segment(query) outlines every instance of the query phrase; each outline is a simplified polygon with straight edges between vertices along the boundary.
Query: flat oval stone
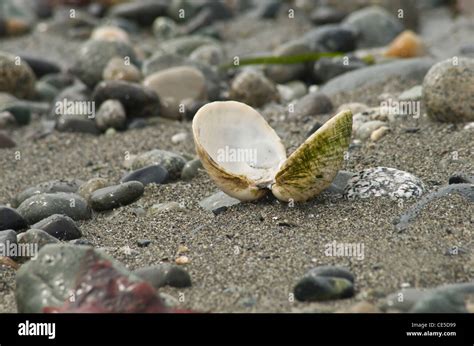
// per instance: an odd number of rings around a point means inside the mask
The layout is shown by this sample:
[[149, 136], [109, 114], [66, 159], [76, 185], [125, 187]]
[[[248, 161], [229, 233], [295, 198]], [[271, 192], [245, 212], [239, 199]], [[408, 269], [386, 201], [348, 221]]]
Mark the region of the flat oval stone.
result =
[[137, 169], [145, 167], [151, 165], [159, 165], [165, 168], [168, 172], [170, 176], [170, 179], [175, 179], [179, 178], [186, 161], [182, 156], [168, 151], [156, 149], [141, 154], [137, 156], [134, 160], [132, 164], [132, 169]]
[[327, 265], [328, 266], [322, 266], [316, 267], [308, 271], [307, 275], [310, 276], [314, 276], [335, 277], [342, 278], [348, 280], [354, 284], [355, 278], [354, 274], [344, 267]]
[[14, 200], [12, 204], [16, 206], [20, 205], [23, 201], [36, 194], [47, 193], [65, 192], [72, 193], [76, 192], [80, 186], [83, 182], [79, 180], [52, 180], [37, 184], [36, 186], [30, 187], [24, 190], [17, 195]]
[[97, 107], [107, 100], [112, 99], [119, 100], [124, 107], [128, 118], [143, 118], [160, 115], [160, 99], [154, 90], [141, 86], [141, 85], [124, 81], [115, 80], [113, 81], [106, 81], [99, 83], [95, 89], [92, 97], [95, 102]]
[[42, 220], [31, 226], [31, 228], [35, 229], [39, 229], [44, 231], [50, 235], [60, 240], [71, 240], [81, 238], [82, 234], [80, 230], [77, 226], [75, 222], [70, 217], [63, 215], [58, 214], [54, 214], [47, 218]]
[[90, 203], [92, 208], [97, 211], [101, 211], [110, 210], [118, 207], [127, 205], [132, 203], [142, 196], [144, 192], [144, 188], [143, 184], [137, 181], [129, 181], [121, 184], [100, 189], [95, 191], [90, 198]]
[[54, 214], [61, 214], [66, 215], [75, 220], [85, 220], [91, 218], [91, 212], [85, 200], [77, 194], [61, 192], [55, 193], [47, 193], [37, 194], [23, 201], [17, 210], [29, 224], [33, 224]]
[[261, 107], [267, 103], [279, 100], [280, 96], [275, 84], [263, 75], [253, 70], [245, 70], [237, 75], [232, 81], [229, 95], [231, 99], [245, 103], [253, 107]]
[[168, 179], [169, 175], [168, 171], [163, 167], [159, 165], [151, 165], [131, 172], [125, 175], [121, 180], [121, 182], [135, 181], [139, 181], [145, 186], [152, 183], [157, 184], [162, 184]]
[[322, 301], [338, 299], [348, 298], [354, 295], [354, 286], [349, 280], [341, 278], [320, 276], [305, 276], [297, 284], [294, 289], [295, 298], [300, 301]]
[[155, 91], [159, 96], [161, 101], [163, 116], [170, 118], [180, 118], [180, 104], [184, 100], [203, 100], [207, 99], [207, 93], [206, 80], [203, 74], [196, 68], [188, 66], [180, 66], [167, 69], [153, 74], [149, 76], [144, 80], [143, 84], [147, 87]]
[[25, 220], [18, 212], [11, 208], [4, 206], [0, 206], [0, 231], [5, 230], [15, 230], [15, 231], [23, 229], [27, 227], [27, 224]]

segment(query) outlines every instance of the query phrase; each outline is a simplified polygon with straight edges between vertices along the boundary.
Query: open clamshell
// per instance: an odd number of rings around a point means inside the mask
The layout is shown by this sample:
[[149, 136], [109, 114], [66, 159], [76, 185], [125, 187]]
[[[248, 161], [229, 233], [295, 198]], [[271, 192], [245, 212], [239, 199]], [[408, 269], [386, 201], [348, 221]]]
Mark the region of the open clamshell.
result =
[[205, 169], [221, 190], [231, 196], [243, 201], [249, 201], [261, 198], [270, 190], [281, 201], [305, 201], [315, 196], [328, 187], [341, 167], [345, 152], [349, 147], [352, 128], [352, 115], [349, 110], [338, 113], [312, 135], [288, 158], [281, 140], [276, 133], [256, 110], [245, 104], [233, 101], [207, 103], [196, 114], [193, 121], [193, 133], [197, 152]]

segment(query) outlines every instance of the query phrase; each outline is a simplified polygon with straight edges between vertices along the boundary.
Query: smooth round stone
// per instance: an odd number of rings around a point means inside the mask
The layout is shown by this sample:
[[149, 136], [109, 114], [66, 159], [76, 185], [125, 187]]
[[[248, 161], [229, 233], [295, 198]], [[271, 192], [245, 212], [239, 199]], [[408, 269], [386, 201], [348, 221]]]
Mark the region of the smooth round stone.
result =
[[119, 130], [125, 128], [126, 120], [126, 115], [125, 110], [120, 101], [114, 100], [108, 100], [102, 103], [96, 114], [95, 120], [97, 128], [103, 131], [109, 128], [113, 128]]
[[95, 191], [90, 198], [90, 206], [96, 211], [101, 211], [110, 210], [115, 208], [133, 203], [142, 196], [144, 192], [144, 188], [143, 184], [137, 181], [130, 181], [122, 184], [103, 188]]
[[274, 83], [260, 73], [252, 70], [245, 70], [238, 74], [231, 83], [230, 94], [230, 99], [242, 102], [254, 107], [261, 107], [267, 103], [279, 100], [279, 93]]
[[322, 266], [316, 267], [308, 271], [307, 275], [310, 276], [316, 276], [333, 277], [342, 278], [354, 283], [355, 279], [354, 275], [349, 269], [345, 267], [328, 265], [326, 266]]
[[74, 78], [71, 74], [63, 73], [52, 73], [54, 74], [49, 74], [42, 77], [39, 81], [49, 84], [59, 90], [61, 90], [74, 84]]
[[11, 112], [7, 111], [0, 111], [0, 129], [4, 129], [12, 126], [16, 124], [15, 118]]
[[468, 58], [460, 57], [456, 60], [448, 59], [436, 64], [429, 70], [424, 79], [423, 84], [423, 100], [429, 117], [435, 120], [446, 122], [461, 122], [474, 121], [474, 59]]
[[69, 241], [70, 244], [82, 246], [93, 246], [93, 245], [89, 240], [82, 238], [78, 238], [80, 239], [76, 239]]
[[50, 84], [45, 82], [40, 81], [38, 82], [37, 82], [35, 86], [35, 90], [36, 96], [38, 100], [48, 102], [52, 102], [55, 98], [59, 92], [59, 90]]
[[80, 116], [61, 116], [57, 121], [56, 125], [56, 129], [60, 132], [85, 133], [96, 135], [100, 134], [100, 132], [96, 125], [94, 121]]
[[13, 244], [17, 244], [17, 233], [13, 230], [4, 230], [0, 231], [0, 252], [2, 251], [1, 247], [2, 245], [6, 247], [5, 249], [7, 249], [9, 245]]
[[410, 173], [392, 168], [382, 167], [376, 167], [363, 170], [356, 173], [348, 182], [343, 195], [348, 199], [378, 197], [385, 196], [396, 199], [401, 198], [409, 198], [421, 196], [424, 190], [424, 186], [421, 180]]
[[190, 287], [192, 284], [190, 275], [181, 267], [179, 266], [167, 263], [163, 263], [161, 264], [152, 266], [138, 269], [133, 272], [142, 279], [150, 283], [154, 288], [158, 289], [165, 286], [177, 287], [178, 288]]
[[11, 229], [16, 231], [21, 230], [27, 227], [27, 223], [23, 217], [15, 210], [11, 208], [4, 206], [0, 206], [0, 231], [7, 230]]
[[128, 34], [125, 30], [115, 26], [101, 26], [96, 28], [95, 28], [91, 35], [91, 39], [95, 40], [116, 41], [127, 43], [130, 42]]
[[27, 62], [28, 66], [32, 69], [36, 77], [40, 78], [48, 74], [57, 73], [61, 72], [61, 68], [56, 62], [48, 60], [43, 57], [39, 56], [27, 55], [21, 55], [21, 59]]
[[319, 276], [306, 276], [298, 282], [294, 289], [295, 298], [300, 301], [322, 301], [340, 299], [348, 298], [354, 296], [354, 287], [351, 281], [343, 278]]
[[154, 149], [150, 151], [143, 153], [137, 156], [134, 160], [132, 164], [132, 169], [139, 169], [147, 166], [154, 165], [159, 165], [165, 168], [168, 172], [171, 179], [175, 179], [179, 178], [186, 161], [182, 156], [165, 150]]
[[154, 20], [152, 27], [152, 30], [154, 35], [157, 39], [161, 41], [170, 39], [179, 36], [179, 31], [178, 27], [176, 23], [173, 19], [166, 17], [159, 17]]
[[358, 128], [356, 132], [356, 137], [362, 140], [365, 140], [369, 138], [374, 131], [386, 125], [386, 123], [382, 121], [374, 120], [372, 121], [368, 121], [362, 124]]
[[[54, 244], [59, 242], [59, 240], [46, 232], [40, 229], [31, 229], [23, 233], [20, 233], [17, 238], [18, 240], [18, 244], [26, 244], [30, 245], [32, 244], [37, 245], [39, 251], [43, 247], [48, 244]], [[36, 254], [32, 254], [33, 256]]]
[[159, 95], [161, 103], [162, 116], [174, 119], [182, 117], [181, 110], [182, 106], [180, 106], [183, 100], [207, 100], [207, 89], [205, 77], [198, 69], [188, 66], [181, 66], [168, 69], [155, 73], [149, 76], [144, 80], [143, 85], [154, 91]]
[[424, 55], [426, 52], [424, 45], [420, 37], [410, 30], [405, 30], [394, 39], [384, 54], [386, 56], [400, 58], [410, 58]]
[[331, 112], [333, 108], [332, 102], [330, 100], [326, 95], [320, 92], [314, 92], [306, 95], [296, 102], [293, 113], [290, 112], [290, 115], [297, 117], [314, 116]]
[[21, 101], [17, 102], [5, 107], [4, 110], [9, 112], [14, 116], [15, 120], [16, 123], [21, 126], [27, 125], [30, 123], [32, 115], [32, 109], [26, 104]]
[[140, 0], [142, 1], [118, 4], [112, 7], [108, 13], [108, 16], [113, 17], [118, 17], [133, 21], [143, 26], [148, 26], [152, 24], [156, 17], [165, 15], [167, 10], [168, 1], [158, 0]]
[[319, 6], [311, 12], [310, 17], [311, 20], [314, 24], [319, 25], [338, 23], [343, 20], [346, 15], [344, 11], [327, 6]]
[[71, 240], [83, 237], [82, 236], [82, 233], [74, 221], [70, 217], [63, 215], [58, 214], [54, 214], [38, 222], [31, 226], [31, 228], [36, 229], [42, 230], [52, 236], [60, 240]]
[[474, 174], [472, 174], [461, 172], [456, 172], [450, 176], [448, 182], [450, 185], [453, 184], [474, 184]]
[[349, 52], [355, 50], [357, 42], [357, 37], [355, 32], [353, 29], [344, 27], [340, 25], [328, 24], [311, 30], [304, 35], [302, 39], [309, 47], [312, 52], [324, 51], [335, 52]]
[[71, 193], [59, 192], [55, 193], [43, 193], [34, 195], [21, 203], [17, 210], [20, 215], [30, 224], [33, 224], [54, 214], [60, 214], [68, 216], [75, 220], [85, 220], [91, 218], [91, 212], [85, 200], [79, 195]]
[[111, 99], [115, 99], [121, 102], [125, 109], [128, 118], [133, 118], [134, 117], [143, 118], [160, 115], [160, 99], [154, 90], [145, 87], [138, 84], [122, 81], [105, 81], [98, 84], [93, 93], [93, 99], [96, 103], [96, 107], [100, 105], [107, 100]]
[[223, 62], [224, 58], [224, 54], [223, 50], [220, 46], [216, 45], [203, 45], [194, 50], [190, 55], [190, 59], [198, 62], [206, 64], [212, 66], [217, 66]]
[[23, 201], [37, 194], [48, 193], [64, 192], [69, 193], [73, 193], [77, 191], [80, 186], [83, 182], [79, 180], [52, 180], [50, 181], [43, 182], [31, 187], [27, 188], [18, 194], [12, 202], [13, 205], [16, 206], [20, 205]]
[[442, 291], [435, 290], [428, 293], [419, 300], [418, 300], [410, 311], [412, 313], [467, 313], [465, 302], [465, 298], [464, 294], [457, 293], [448, 291]]
[[105, 81], [112, 80], [121, 80], [131, 82], [139, 82], [142, 78], [140, 70], [136, 66], [132, 64], [126, 64], [126, 60], [125, 62], [124, 59], [118, 57], [116, 58], [112, 58], [108, 63], [104, 69], [103, 74], [103, 78]]
[[75, 64], [71, 70], [71, 72], [84, 82], [89, 88], [93, 88], [98, 83], [102, 80], [103, 71], [110, 59], [115, 57], [119, 57], [123, 59], [127, 57], [131, 63], [136, 64], [137, 60], [133, 48], [124, 42], [116, 41], [93, 40], [89, 40], [82, 45], [77, 55]]
[[[33, 71], [26, 61], [21, 59], [17, 61], [17, 57], [9, 53], [0, 52], [0, 77], [0, 92], [6, 92], [19, 98], [31, 98], [34, 94], [36, 78]], [[15, 63], [19, 61], [19, 64]]]
[[184, 166], [182, 170], [181, 177], [184, 180], [188, 181], [192, 179], [198, 174], [199, 170], [199, 169], [203, 168], [202, 163], [199, 159], [193, 159], [195, 160], [188, 161]]
[[161, 43], [160, 48], [161, 50], [170, 54], [176, 54], [185, 56], [189, 56], [193, 51], [199, 47], [204, 45], [215, 44], [219, 44], [218, 41], [207, 36], [195, 35], [186, 36], [174, 38]]
[[394, 16], [382, 7], [376, 6], [370, 6], [357, 11], [352, 12], [342, 23], [356, 29], [359, 33], [358, 40], [358, 47], [361, 48], [377, 47], [389, 44], [397, 35], [403, 31], [403, 24]]
[[160, 184], [164, 183], [168, 179], [169, 175], [167, 170], [163, 167], [159, 165], [151, 165], [131, 172], [125, 175], [121, 180], [121, 182], [137, 181], [141, 182], [145, 186], [149, 184]]
[[[285, 83], [290, 81], [299, 79], [305, 75], [306, 69], [306, 64], [302, 63], [300, 64], [276, 65], [268, 65], [265, 69], [265, 73], [267, 77], [276, 83]], [[304, 54], [311, 52], [309, 46], [300, 40], [288, 42], [280, 46], [274, 50], [273, 55], [279, 57]]]
[[16, 146], [16, 144], [7, 134], [2, 131], [0, 131], [0, 149], [8, 148], [12, 148]]
[[349, 59], [346, 65], [344, 57], [326, 58], [323, 57], [314, 63], [313, 72], [313, 77], [316, 83], [324, 83], [337, 76], [357, 69], [366, 67], [368, 65], [362, 61], [358, 59], [353, 57]]

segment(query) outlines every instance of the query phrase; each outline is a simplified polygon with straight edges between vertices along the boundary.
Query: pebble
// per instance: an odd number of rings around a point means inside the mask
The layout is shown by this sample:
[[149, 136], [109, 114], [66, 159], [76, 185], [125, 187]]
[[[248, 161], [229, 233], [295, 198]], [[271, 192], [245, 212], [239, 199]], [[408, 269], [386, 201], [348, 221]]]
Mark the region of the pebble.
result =
[[457, 294], [452, 292], [446, 291], [432, 290], [434, 291], [429, 292], [418, 300], [410, 311], [412, 313], [467, 313], [464, 296], [461, 294]]
[[369, 138], [374, 131], [386, 125], [386, 123], [382, 121], [374, 120], [370, 121], [368, 121], [363, 123], [358, 127], [356, 132], [356, 136], [358, 139], [365, 140]]
[[410, 58], [425, 55], [425, 48], [423, 43], [420, 37], [410, 30], [405, 30], [396, 37], [390, 44], [384, 55], [389, 57], [404, 58]]
[[137, 82], [141, 81], [142, 77], [141, 72], [135, 65], [131, 63], [129, 64], [120, 57], [116, 57], [109, 60], [103, 71], [102, 79], [106, 81], [115, 80], [120, 80], [130, 82]]
[[425, 76], [423, 83], [423, 101], [426, 107], [427, 113], [431, 119], [444, 122], [461, 122], [474, 121], [474, 99], [472, 96], [474, 93], [474, 59], [461, 57], [454, 60], [450, 58], [434, 65]]
[[294, 292], [295, 298], [299, 301], [322, 301], [347, 298], [354, 296], [354, 285], [348, 280], [343, 278], [320, 276], [314, 276], [306, 276], [300, 280], [294, 288]]
[[11, 126], [15, 124], [16, 122], [15, 118], [11, 112], [7, 111], [0, 111], [0, 129], [3, 129]]
[[351, 179], [348, 182], [344, 192], [344, 196], [349, 199], [387, 196], [394, 199], [403, 198], [420, 197], [424, 191], [424, 186], [421, 180], [410, 173], [392, 168], [382, 167], [375, 167], [360, 171]]
[[314, 9], [310, 14], [310, 18], [313, 24], [320, 25], [338, 23], [342, 21], [346, 16], [345, 12], [335, 8], [328, 6], [321, 5]]
[[331, 100], [324, 94], [320, 92], [314, 92], [306, 95], [296, 102], [293, 113], [290, 112], [290, 115], [300, 118], [307, 116], [314, 116], [322, 114], [326, 114], [332, 111], [333, 107]]
[[142, 239], [137, 241], [137, 246], [141, 248], [148, 247], [151, 243], [151, 241], [146, 239]]
[[114, 17], [118, 17], [133, 21], [137, 23], [142, 26], [150, 26], [157, 17], [162, 16], [166, 14], [167, 8], [168, 3], [166, 1], [146, 0], [142, 0], [137, 2], [120, 3], [112, 7], [108, 13], [108, 16]]
[[381, 305], [381, 310], [389, 312], [395, 311], [402, 312], [409, 312], [416, 303], [418, 301], [428, 293], [428, 290], [423, 290], [412, 288], [407, 288], [400, 291], [391, 294], [386, 297], [384, 302]]
[[184, 112], [182, 105], [183, 100], [207, 100], [207, 87], [204, 75], [196, 68], [189, 66], [182, 66], [167, 69], [150, 75], [143, 82], [144, 86], [148, 87], [159, 95], [161, 103], [162, 116], [173, 119], [178, 119], [182, 117]]
[[343, 24], [349, 27], [356, 29], [359, 34], [358, 37], [358, 47], [361, 48], [377, 47], [387, 45], [399, 34], [403, 31], [403, 24], [394, 16], [389, 12], [383, 8], [378, 6], [371, 6], [352, 12], [343, 22]]
[[230, 99], [242, 102], [253, 107], [261, 107], [267, 103], [279, 100], [279, 93], [276, 87], [276, 85], [262, 74], [252, 70], [246, 70], [239, 73], [232, 81], [230, 91]]
[[103, 102], [96, 113], [95, 120], [97, 128], [103, 131], [109, 128], [113, 128], [119, 130], [124, 129], [126, 121], [126, 115], [125, 110], [120, 101], [116, 100], [108, 100]]
[[170, 179], [174, 180], [179, 178], [186, 161], [182, 156], [165, 150], [154, 149], [150, 151], [143, 153], [137, 156], [133, 161], [132, 165], [132, 169], [139, 169], [147, 166], [154, 165], [159, 165], [163, 167], [168, 171]]
[[109, 184], [107, 180], [103, 178], [93, 178], [84, 183], [77, 189], [77, 193], [81, 196], [87, 201], [89, 202], [92, 193], [99, 189], [103, 188], [108, 186]]
[[190, 261], [189, 257], [185, 256], [180, 256], [175, 259], [175, 263], [178, 265], [185, 265], [190, 263]]
[[303, 36], [302, 40], [308, 44], [311, 51], [314, 52], [322, 51], [337, 52], [349, 52], [355, 50], [357, 42], [356, 32], [350, 28], [335, 24], [326, 24], [328, 25], [323, 25], [309, 31]]
[[292, 81], [285, 84], [281, 84], [277, 85], [277, 88], [280, 94], [281, 99], [285, 102], [289, 102], [303, 97], [304, 96], [308, 93], [308, 89], [304, 83], [300, 81]]
[[[305, 74], [307, 70], [306, 64], [301, 63], [299, 64], [278, 65], [278, 64], [266, 66], [265, 71], [266, 76], [270, 79], [276, 83], [284, 83], [302, 78]], [[297, 55], [309, 53], [310, 49], [309, 46], [300, 40], [293, 40], [295, 41], [290, 41], [280, 46], [275, 49], [272, 55], [278, 57]]]
[[123, 59], [127, 57], [133, 65], [137, 63], [137, 59], [131, 46], [123, 42], [119, 41], [87, 40], [81, 47], [76, 55], [76, 60], [71, 71], [75, 75], [90, 88], [92, 88], [101, 81], [104, 69], [112, 58], [119, 57]]
[[398, 96], [398, 100], [401, 101], [418, 101], [422, 99], [422, 89], [423, 91], [422, 85], [417, 85], [413, 87], [404, 91]]
[[43, 82], [48, 84], [54, 87], [59, 90], [62, 90], [74, 84], [74, 78], [71, 74], [65, 73], [51, 73], [53, 74], [48, 74], [44, 76], [40, 79], [40, 82]]
[[93, 120], [85, 118], [81, 116], [62, 116], [57, 119], [56, 126], [56, 130], [60, 132], [82, 133], [86, 133], [94, 135], [100, 134], [100, 132], [96, 125], [96, 124]]
[[139, 181], [145, 186], [149, 184], [162, 184], [166, 182], [169, 178], [169, 174], [167, 170], [163, 166], [154, 164], [131, 172], [126, 174], [121, 180], [122, 183], [132, 181]]
[[[61, 306], [70, 299], [71, 295], [82, 282], [82, 275], [87, 275], [90, 266], [96, 266], [101, 262], [111, 266], [111, 269], [104, 268], [101, 279], [111, 284], [115, 281], [107, 275], [111, 275], [110, 270], [117, 271], [129, 278], [133, 277], [139, 279], [133, 275], [122, 265], [103, 253], [88, 246], [81, 246], [61, 243], [47, 245], [41, 249], [34, 261], [27, 262], [17, 271], [16, 284], [16, 302], [19, 313], [42, 313], [44, 308]], [[105, 292], [104, 287], [94, 287], [93, 282], [83, 282], [88, 286], [101, 292]], [[90, 295], [89, 302], [95, 297]], [[98, 306], [96, 302], [90, 302]]]
[[312, 276], [317, 277], [315, 276], [333, 277], [342, 278], [347, 280], [353, 283], [355, 282], [355, 276], [349, 269], [345, 267], [328, 265], [320, 266], [311, 269], [307, 272], [306, 276]]
[[193, 159], [195, 160], [188, 161], [184, 166], [181, 173], [181, 178], [186, 181], [188, 181], [192, 179], [198, 174], [199, 170], [203, 168], [202, 163], [199, 159]]
[[223, 192], [221, 191], [220, 191], [210, 196], [205, 198], [199, 202], [199, 205], [204, 209], [208, 211], [212, 211], [223, 207], [229, 207], [233, 205], [239, 204], [240, 202], [239, 200], [229, 196]]
[[176, 134], [171, 137], [171, 141], [173, 144], [177, 144], [183, 142], [185, 142], [188, 138], [188, 134], [185, 132], [181, 132]]
[[33, 224], [54, 214], [62, 214], [70, 217], [75, 220], [86, 220], [91, 218], [91, 212], [85, 200], [80, 196], [73, 193], [58, 192], [54, 193], [46, 193], [36, 194], [23, 201], [17, 209], [18, 213], [30, 224]]
[[54, 73], [59, 73], [61, 70], [60, 66], [54, 61], [48, 60], [43, 57], [39, 56], [27, 55], [23, 54], [19, 57], [27, 63], [29, 67], [30, 67], [37, 78], [40, 78], [46, 75]]
[[148, 212], [151, 216], [155, 216], [160, 214], [164, 212], [173, 211], [180, 211], [185, 210], [185, 207], [181, 204], [177, 202], [163, 202], [165, 203], [160, 203], [152, 205], [148, 210]]
[[107, 100], [112, 99], [119, 100], [124, 107], [128, 118], [144, 118], [160, 115], [160, 100], [157, 94], [152, 90], [135, 83], [115, 80], [113, 81], [104, 81], [98, 84], [93, 93], [92, 97], [95, 102], [97, 107]]
[[192, 284], [190, 275], [183, 268], [179, 266], [167, 263], [164, 263], [156, 265], [139, 269], [132, 272], [142, 279], [148, 282], [156, 289], [166, 286], [181, 288], [190, 287]]
[[20, 64], [16, 65], [17, 57], [9, 53], [3, 52], [0, 51], [0, 74], [2, 77], [0, 80], [0, 92], [6, 92], [19, 98], [30, 98], [34, 95], [36, 78], [34, 72], [25, 60], [19, 60]]
[[326, 58], [324, 57], [319, 59], [314, 63], [313, 72], [313, 77], [316, 83], [324, 83], [337, 76], [354, 70], [366, 67], [367, 65], [366, 63], [358, 59], [353, 57], [348, 59], [346, 64], [346, 57], [342, 57]]
[[130, 41], [128, 33], [124, 30], [118, 27], [114, 26], [107, 25], [105, 26], [101, 26], [94, 29], [91, 35], [91, 39], [95, 40], [116, 41], [122, 42], [128, 44]]
[[54, 214], [38, 222], [31, 226], [32, 229], [37, 229], [42, 230], [52, 236], [60, 240], [71, 240], [83, 237], [82, 236], [82, 233], [74, 221], [70, 217], [63, 215], [58, 214]]
[[218, 45], [211, 44], [213, 45], [204, 45], [197, 48], [190, 54], [190, 59], [211, 66], [217, 66], [224, 62], [224, 53], [222, 48]]
[[80, 239], [76, 239], [69, 241], [69, 244], [78, 245], [87, 246], [91, 246], [92, 248], [93, 244], [88, 240], [83, 238], [78, 238]]
[[48, 83], [40, 81], [38, 81], [35, 86], [35, 88], [36, 98], [40, 101], [51, 103], [59, 93], [59, 90], [55, 87]]
[[127, 205], [133, 203], [143, 195], [144, 191], [144, 187], [142, 183], [137, 181], [131, 181], [116, 185], [107, 187], [94, 191], [90, 198], [90, 207], [96, 211], [104, 211]]
[[27, 227], [27, 224], [23, 217], [14, 209], [10, 208], [6, 206], [0, 206], [0, 231], [7, 230], [14, 230], [16, 231], [24, 229]]
[[457, 172], [455, 173], [454, 173], [449, 177], [448, 182], [450, 184], [474, 184], [474, 174], [472, 174], [461, 172]]
[[16, 146], [16, 142], [11, 139], [5, 132], [1, 131], [0, 132], [0, 149], [8, 148], [12, 148]]
[[261, 1], [254, 1], [255, 8], [252, 9], [248, 15], [254, 18], [265, 19], [275, 18], [280, 10], [282, 3], [278, 0], [265, 0]]
[[382, 126], [374, 130], [370, 135], [370, 139], [374, 142], [376, 142], [380, 140], [383, 136], [390, 131], [390, 128], [386, 126]]
[[169, 54], [175, 54], [179, 55], [188, 56], [195, 50], [199, 47], [205, 45], [213, 45], [218, 44], [218, 41], [207, 36], [199, 35], [189, 35], [175, 38], [162, 42], [160, 46], [161, 50]]
[[83, 182], [79, 180], [71, 179], [73, 180], [52, 180], [40, 183], [34, 186], [28, 188], [24, 190], [17, 195], [12, 202], [12, 205], [15, 207], [19, 206], [22, 202], [31, 197], [37, 194], [62, 192], [73, 193], [77, 191]]
[[174, 38], [180, 35], [178, 26], [174, 20], [170, 18], [166, 17], [157, 17], [154, 21], [152, 27], [152, 31], [154, 35], [159, 41], [163, 41]]
[[363, 112], [369, 108], [366, 104], [355, 102], [351, 102], [353, 103], [346, 103], [339, 106], [335, 112], [336, 114], [342, 111], [347, 109], [351, 110], [352, 114], [355, 115], [355, 114]]
[[[17, 234], [14, 230], [8, 229], [10, 230], [0, 230], [0, 253], [4, 254], [10, 245], [18, 244], [17, 243]], [[0, 257], [4, 257], [2, 256], [0, 256]]]
[[[49, 244], [54, 244], [59, 242], [59, 240], [53, 236], [44, 231], [40, 229], [31, 229], [23, 233], [20, 233], [17, 238], [18, 244], [37, 245], [37, 249], [38, 251], [46, 245]], [[36, 253], [32, 253], [32, 257], [36, 256]]]

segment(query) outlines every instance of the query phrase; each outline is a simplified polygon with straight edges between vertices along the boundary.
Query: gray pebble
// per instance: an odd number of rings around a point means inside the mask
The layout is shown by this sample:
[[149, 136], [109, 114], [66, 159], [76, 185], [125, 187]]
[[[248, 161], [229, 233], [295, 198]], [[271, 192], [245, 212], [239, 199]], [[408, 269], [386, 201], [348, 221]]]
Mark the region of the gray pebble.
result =
[[64, 215], [54, 214], [45, 219], [42, 220], [31, 226], [31, 228], [36, 229], [42, 230], [60, 240], [71, 240], [81, 238], [82, 234], [80, 230], [77, 226], [75, 222], [69, 217]]
[[95, 191], [90, 198], [90, 204], [92, 208], [97, 211], [101, 211], [110, 210], [115, 208], [133, 203], [142, 196], [144, 192], [144, 188], [143, 184], [137, 181], [131, 181], [122, 184], [103, 188]]

